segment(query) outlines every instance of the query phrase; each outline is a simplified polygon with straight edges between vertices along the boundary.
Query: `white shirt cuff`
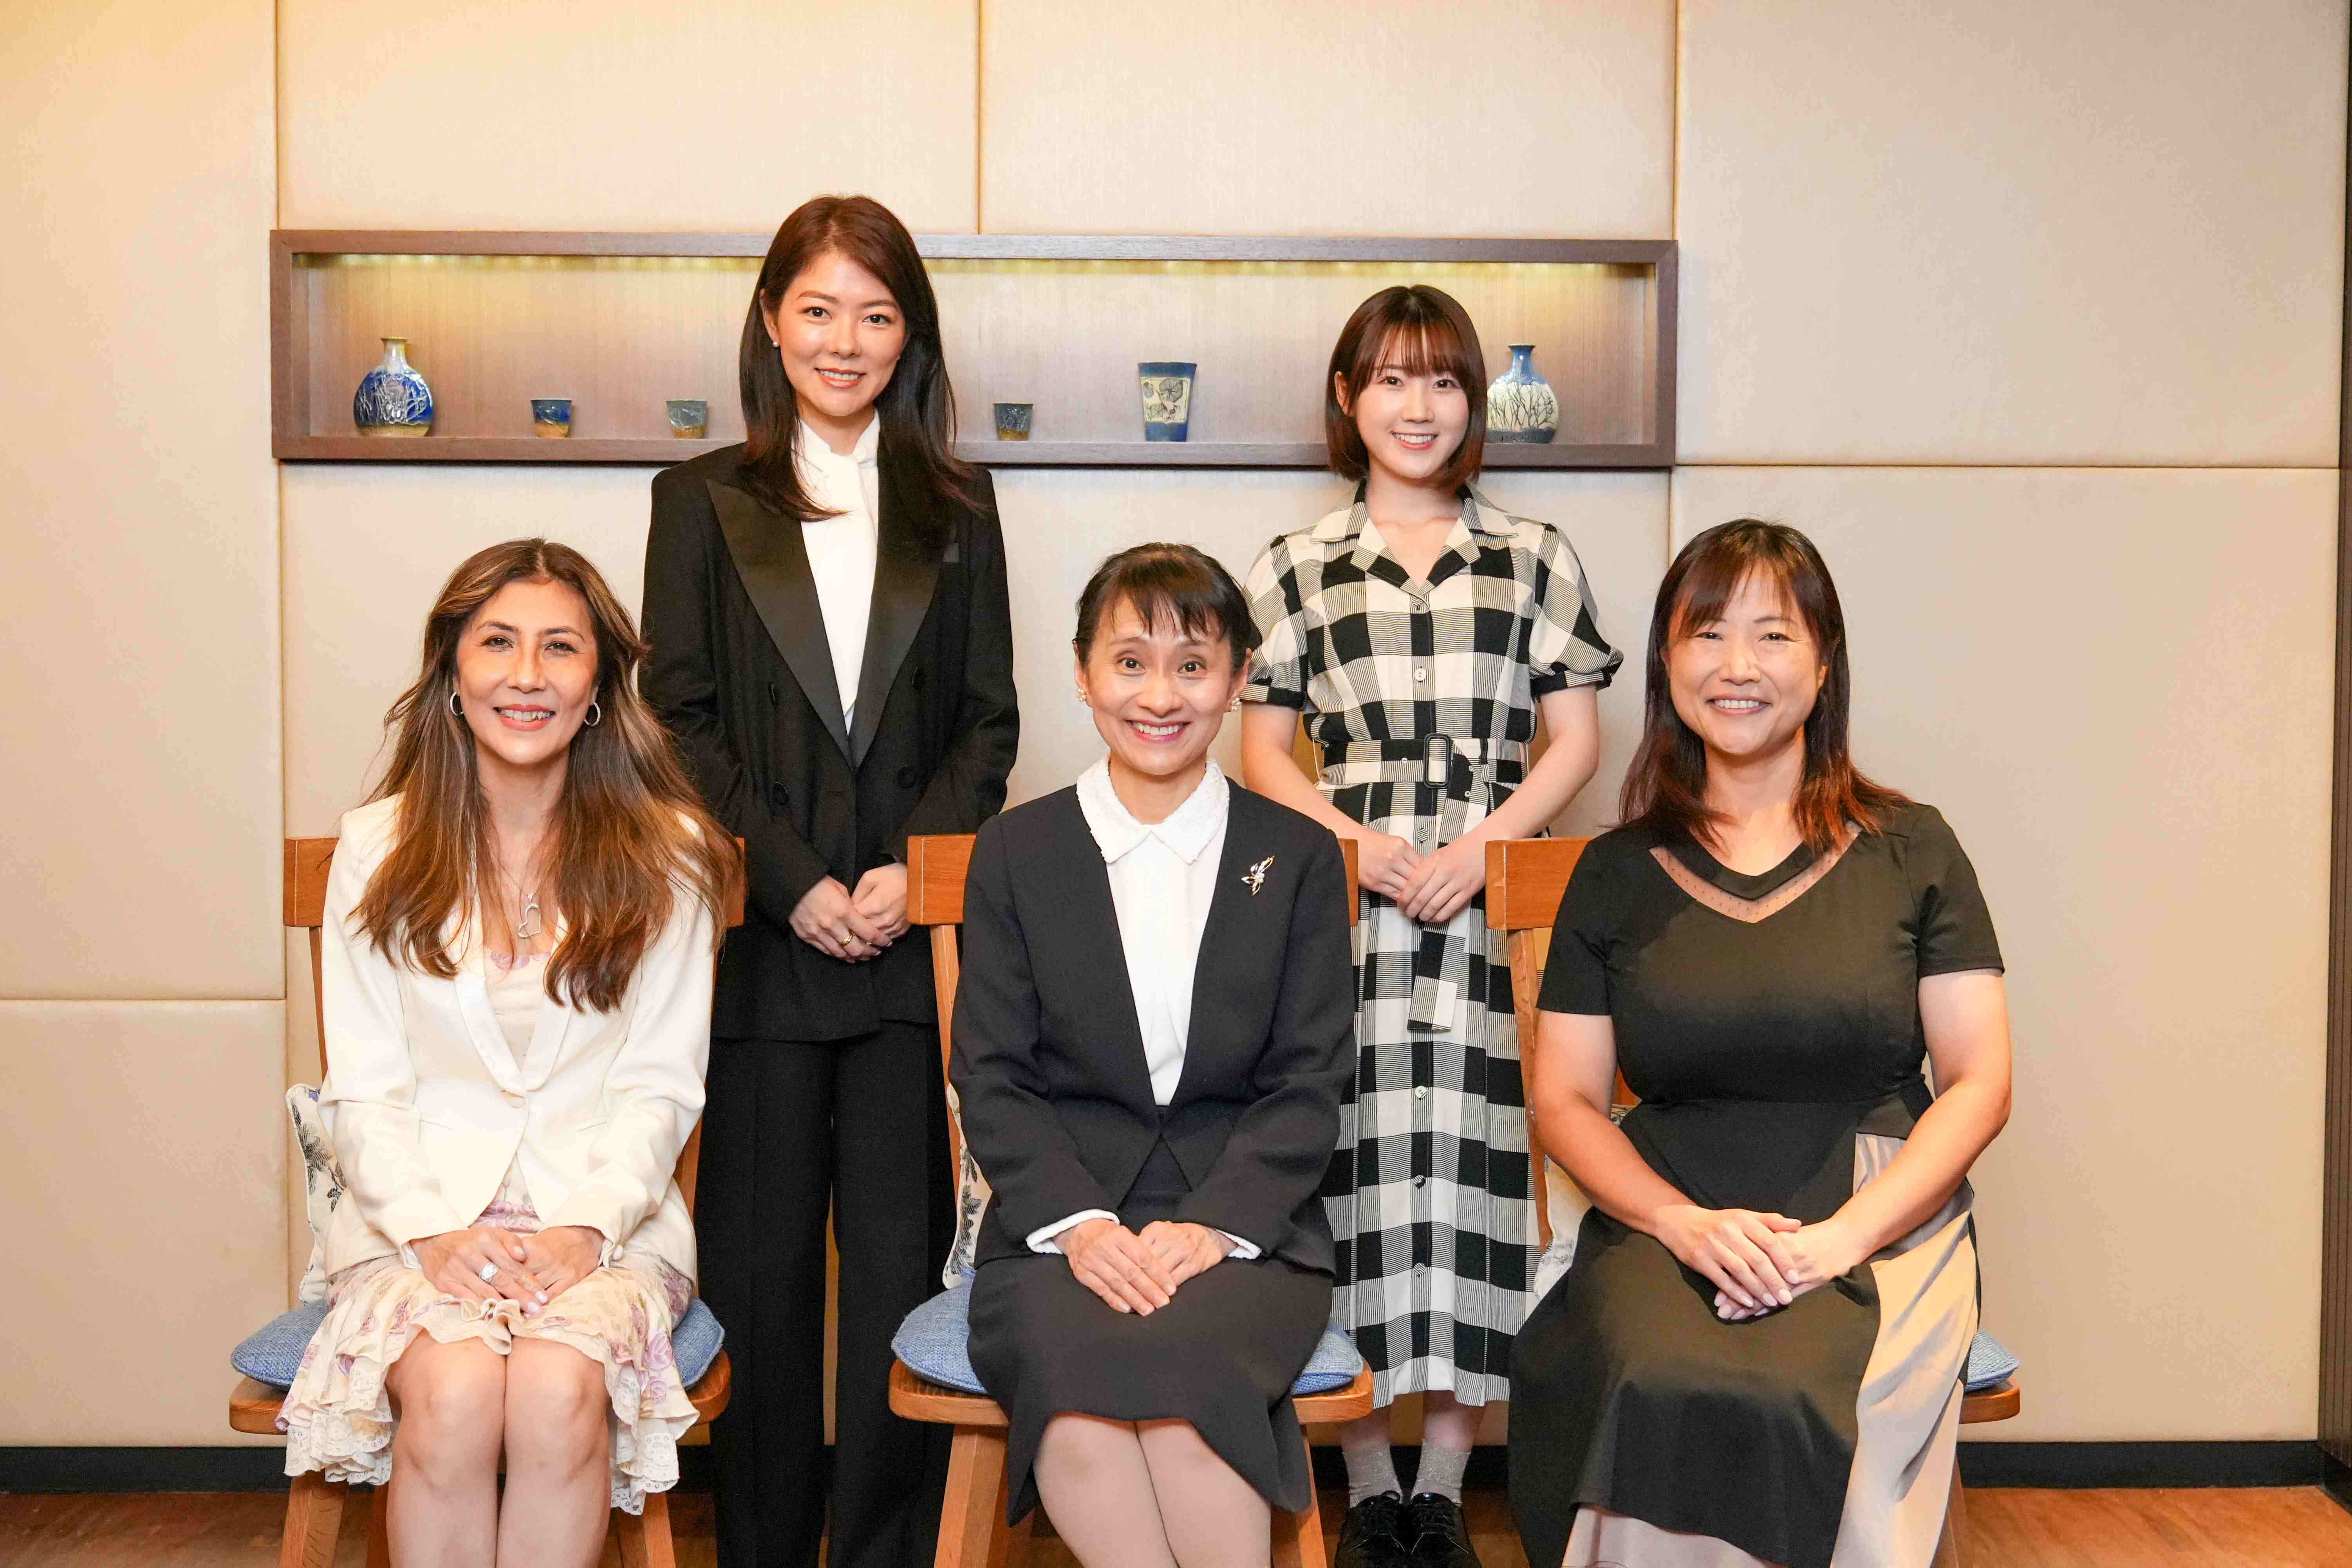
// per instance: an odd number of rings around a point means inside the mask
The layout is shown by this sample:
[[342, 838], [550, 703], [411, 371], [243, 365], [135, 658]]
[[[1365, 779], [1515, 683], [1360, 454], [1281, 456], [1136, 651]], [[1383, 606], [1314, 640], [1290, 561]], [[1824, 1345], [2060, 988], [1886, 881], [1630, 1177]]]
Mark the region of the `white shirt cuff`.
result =
[[1033, 1253], [1058, 1255], [1062, 1253], [1057, 1238], [1060, 1234], [1083, 1222], [1093, 1219], [1103, 1219], [1117, 1222], [1118, 1215], [1108, 1211], [1096, 1209], [1078, 1212], [1031, 1233], [1025, 1239], [1025, 1245]]
[[1255, 1244], [1227, 1232], [1218, 1231], [1233, 1244], [1233, 1250], [1227, 1255], [1231, 1259], [1252, 1260], [1261, 1256], [1261, 1250]]

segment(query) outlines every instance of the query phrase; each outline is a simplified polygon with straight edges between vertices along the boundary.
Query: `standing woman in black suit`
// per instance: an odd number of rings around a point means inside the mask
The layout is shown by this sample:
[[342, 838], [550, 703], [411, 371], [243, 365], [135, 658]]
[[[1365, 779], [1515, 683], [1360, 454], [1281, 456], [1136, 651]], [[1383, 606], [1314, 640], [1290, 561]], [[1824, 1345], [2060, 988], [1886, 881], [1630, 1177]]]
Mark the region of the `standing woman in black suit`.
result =
[[971, 1364], [1008, 1414], [1013, 1514], [1042, 1502], [1082, 1568], [1265, 1568], [1273, 1508], [1297, 1510], [1314, 1497], [1290, 1393], [1330, 1317], [1334, 1245], [1318, 1193], [1353, 1058], [1354, 992], [1342, 851], [1330, 830], [1228, 782], [1207, 751], [1241, 690], [1255, 632], [1247, 600], [1221, 565], [1189, 546], [1148, 543], [1110, 557], [1084, 590], [1075, 640], [1077, 688], [1108, 751], [1074, 786], [1016, 808], [982, 830], [971, 855], [952, 1069], [971, 1150], [992, 1184], [970, 1306]]
[[934, 297], [910, 235], [888, 210], [863, 196], [808, 201], [781, 226], [760, 273], [740, 353], [747, 441], [668, 469], [655, 479], [645, 584], [646, 694], [677, 733], [710, 809], [747, 847], [746, 924], [725, 943], [717, 986], [698, 1215], [705, 1297], [728, 1332], [734, 1378], [731, 1408], [714, 1426], [719, 1561], [728, 1568], [814, 1568], [827, 1517], [822, 1422], [826, 1219], [831, 1209], [840, 1263], [831, 1558], [834, 1568], [916, 1568], [932, 1556], [946, 1430], [901, 1421], [886, 1405], [891, 1332], [936, 1285], [952, 1226], [939, 1047], [927, 952], [906, 933], [908, 837], [972, 832], [1002, 806], [1018, 732], [1003, 544], [990, 478], [953, 457], [953, 407]]

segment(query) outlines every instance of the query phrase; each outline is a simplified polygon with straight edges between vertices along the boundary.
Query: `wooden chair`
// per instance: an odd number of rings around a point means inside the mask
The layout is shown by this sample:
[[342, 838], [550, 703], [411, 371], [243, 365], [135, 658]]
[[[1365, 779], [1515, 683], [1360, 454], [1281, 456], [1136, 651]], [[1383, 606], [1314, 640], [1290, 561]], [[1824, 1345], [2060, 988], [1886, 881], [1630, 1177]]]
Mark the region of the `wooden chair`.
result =
[[[1009, 1528], [1003, 1521], [1008, 1502], [1005, 1415], [993, 1400], [930, 1383], [899, 1362], [890, 1373], [890, 1408], [902, 1417], [955, 1427], [934, 1568], [999, 1568], [1025, 1558], [1031, 1519]], [[929, 928], [943, 1072], [951, 1046], [952, 1011], [961, 969], [959, 936], [972, 838], [969, 836], [916, 837], [908, 840], [908, 921]], [[1318, 1503], [1312, 1498], [1301, 1511], [1274, 1517], [1272, 1562], [1276, 1568], [1322, 1568], [1328, 1561]], [[1347, 1388], [1294, 1399], [1301, 1426], [1349, 1421], [1370, 1413], [1373, 1388], [1369, 1370], [1360, 1370]], [[1343, 840], [1351, 925], [1356, 918], [1356, 845]], [[950, 1172], [961, 1170], [961, 1132], [950, 1118]]]
[[[308, 930], [315, 1012], [320, 1028], [321, 1074], [326, 1068], [320, 988], [322, 959], [320, 929], [335, 838], [287, 839], [284, 844], [283, 924]], [[293, 1479], [280, 1547], [279, 1568], [331, 1568], [345, 1500], [345, 1489], [314, 1471]], [[676, 1568], [667, 1493], [648, 1493], [642, 1516], [620, 1513], [616, 1532], [624, 1563], [629, 1568]], [[285, 1390], [242, 1377], [229, 1398], [229, 1426], [239, 1433], [272, 1435]], [[724, 1350], [687, 1393], [699, 1417], [693, 1432], [700, 1432], [727, 1406], [731, 1373]], [[380, 1490], [370, 1511], [367, 1568], [389, 1568], [386, 1503]], [[694, 1202], [700, 1130], [698, 1123], [683, 1148], [674, 1174], [690, 1210]], [[742, 923], [740, 891], [725, 922], [730, 929]]]
[[[1553, 924], [1570, 877], [1589, 840], [1575, 837], [1493, 841], [1486, 847], [1488, 927], [1508, 934], [1515, 1005], [1523, 1059], [1534, 1042], [1538, 998]], [[1964, 1394], [1961, 1419], [1964, 1426], [1997, 1422], [2015, 1416], [2021, 1408], [2021, 1391], [2013, 1378], [1982, 1393]], [[1962, 1485], [1955, 1465], [1945, 1542], [1937, 1558], [1937, 1568], [1966, 1561], [1966, 1521]], [[1553, 1236], [1548, 1204], [1547, 1160], [1541, 1152], [1531, 1109], [1529, 1114], [1529, 1188], [1537, 1205], [1539, 1231], [1547, 1247]], [[1617, 1104], [1629, 1107], [1636, 1100], [1620, 1074], [1614, 1096]]]

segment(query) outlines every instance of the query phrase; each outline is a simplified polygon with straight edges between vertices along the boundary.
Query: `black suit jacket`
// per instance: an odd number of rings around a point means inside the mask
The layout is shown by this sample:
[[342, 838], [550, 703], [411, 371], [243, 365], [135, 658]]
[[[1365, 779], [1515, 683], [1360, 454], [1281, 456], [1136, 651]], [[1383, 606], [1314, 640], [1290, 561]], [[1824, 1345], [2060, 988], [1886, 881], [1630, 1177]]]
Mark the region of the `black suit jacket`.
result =
[[[951, 1070], [966, 1137], [994, 1193], [979, 1240], [980, 1260], [1024, 1254], [1027, 1235], [1080, 1210], [1116, 1210], [1159, 1141], [1165, 1139], [1192, 1188], [1176, 1217], [1227, 1232], [1297, 1266], [1330, 1272], [1336, 1260], [1319, 1190], [1338, 1140], [1339, 1095], [1353, 1068], [1353, 979], [1343, 864], [1337, 838], [1319, 824], [1236, 785], [1200, 952], [1184, 1066], [1170, 1105], [1155, 1105], [1107, 871], [1073, 787], [1016, 808], [982, 828], [971, 862]], [[1255, 892], [1244, 879], [1260, 861], [1269, 861]]]
[[824, 1040], [869, 1033], [884, 1019], [928, 1025], [936, 1017], [926, 944], [903, 939], [867, 964], [830, 960], [791, 933], [789, 914], [807, 889], [829, 874], [853, 890], [865, 870], [902, 856], [908, 835], [971, 833], [1002, 806], [1018, 736], [1005, 567], [992, 486], [982, 473], [982, 507], [938, 517], [895, 462], [886, 433], [879, 458], [877, 570], [853, 731], [847, 729], [800, 523], [772, 510], [739, 486], [740, 445], [717, 450], [656, 477], [646, 566], [643, 626], [652, 649], [641, 677], [645, 695], [678, 736], [690, 770], [717, 818], [745, 841], [749, 885], [745, 924], [724, 943], [712, 1026], [719, 1037]]

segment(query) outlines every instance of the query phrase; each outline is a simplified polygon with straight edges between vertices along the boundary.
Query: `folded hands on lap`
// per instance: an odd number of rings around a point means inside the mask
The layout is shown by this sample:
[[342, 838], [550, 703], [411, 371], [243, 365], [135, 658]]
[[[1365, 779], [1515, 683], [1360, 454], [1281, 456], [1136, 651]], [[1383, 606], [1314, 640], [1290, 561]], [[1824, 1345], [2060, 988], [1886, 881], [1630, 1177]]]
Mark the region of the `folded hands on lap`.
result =
[[1075, 1278], [1117, 1311], [1146, 1315], [1170, 1303], [1180, 1285], [1223, 1260], [1234, 1245], [1228, 1237], [1206, 1226], [1182, 1222], [1154, 1221], [1137, 1233], [1112, 1220], [1097, 1218], [1069, 1227], [1057, 1239]]

